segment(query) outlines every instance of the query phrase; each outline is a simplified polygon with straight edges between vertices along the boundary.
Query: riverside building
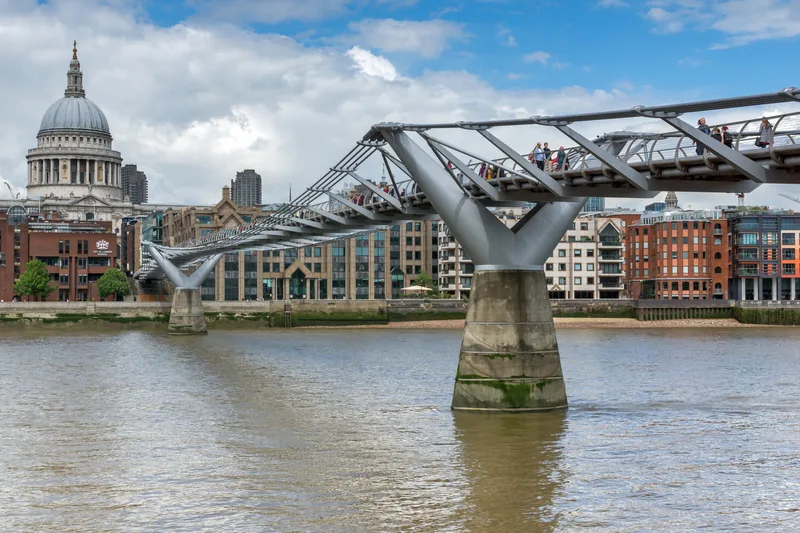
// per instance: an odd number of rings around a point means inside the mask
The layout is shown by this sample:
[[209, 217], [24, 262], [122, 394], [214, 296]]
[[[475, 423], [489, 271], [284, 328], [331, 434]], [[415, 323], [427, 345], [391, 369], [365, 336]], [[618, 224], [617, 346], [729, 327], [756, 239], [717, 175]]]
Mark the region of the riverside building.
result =
[[[402, 288], [412, 284], [423, 271], [436, 280], [438, 270], [436, 221], [405, 223], [340, 241], [283, 250], [233, 252], [226, 254], [202, 285], [201, 292], [203, 300], [226, 301], [304, 299], [394, 299], [402, 297]], [[216, 231], [242, 226], [270, 213], [261, 208], [238, 206], [231, 197], [230, 188], [225, 186], [220, 201], [215, 206], [199, 208], [166, 209], [160, 222], [156, 220], [159, 214], [155, 213], [133, 227], [145, 232], [150, 218], [150, 228], [160, 228], [162, 244], [172, 245], [207, 236]]]
[[46, 301], [78, 301], [99, 300], [96, 284], [97, 279], [109, 268], [116, 266], [117, 236], [111, 231], [111, 222], [65, 220], [57, 213], [45, 212], [27, 215], [25, 208], [19, 205], [0, 212], [0, 300], [9, 301], [20, 296], [14, 292], [14, 284], [25, 271], [26, 263], [37, 258], [46, 264], [50, 279], [50, 284], [55, 290], [47, 297]]
[[727, 221], [720, 210], [695, 210], [689, 211], [646, 212], [639, 222], [627, 227], [627, 246], [625, 258], [630, 298], [638, 299], [724, 299], [727, 295], [728, 269]]
[[[577, 218], [558, 244], [545, 265], [546, 281], [551, 299], [618, 299], [623, 297], [624, 260], [623, 253], [625, 228], [630, 221], [638, 219], [638, 215], [628, 214], [617, 217], [607, 217], [600, 214], [582, 215]], [[456, 298], [468, 298], [475, 266], [443, 222], [439, 222], [439, 290]], [[527, 209], [497, 212], [498, 218], [508, 226], [512, 226], [527, 213]]]
[[730, 244], [729, 277], [729, 298], [739, 300], [800, 300], [800, 214], [779, 210], [757, 209], [752, 208], [726, 213], [729, 231], [727, 237]]

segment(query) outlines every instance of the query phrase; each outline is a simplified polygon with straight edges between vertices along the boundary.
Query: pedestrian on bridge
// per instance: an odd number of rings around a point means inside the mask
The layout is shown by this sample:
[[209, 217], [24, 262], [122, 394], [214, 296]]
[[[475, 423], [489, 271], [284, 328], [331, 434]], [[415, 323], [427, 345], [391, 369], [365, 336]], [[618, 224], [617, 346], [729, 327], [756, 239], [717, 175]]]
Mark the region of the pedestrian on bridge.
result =
[[[698, 130], [707, 135], [710, 135], [711, 131], [710, 127], [707, 125], [705, 117], [698, 120]], [[696, 147], [696, 151], [697, 155], [703, 155], [705, 149], [704, 145], [698, 142]]]
[[733, 140], [732, 136], [729, 132], [728, 130], [728, 126], [723, 126], [722, 129], [722, 141], [724, 145], [730, 147], [728, 148], [733, 148]]
[[541, 141], [535, 145], [536, 146], [533, 152], [534, 158], [536, 164], [540, 170], [544, 170], [545, 151], [543, 150]]
[[566, 170], [564, 167], [566, 156], [565, 149], [561, 145], [557, 152], [556, 159], [556, 171], [562, 170]]
[[772, 144], [774, 139], [774, 131], [772, 126], [768, 119], [764, 118], [761, 123], [759, 131], [759, 136], [756, 141], [756, 145], [762, 147], [766, 147]]

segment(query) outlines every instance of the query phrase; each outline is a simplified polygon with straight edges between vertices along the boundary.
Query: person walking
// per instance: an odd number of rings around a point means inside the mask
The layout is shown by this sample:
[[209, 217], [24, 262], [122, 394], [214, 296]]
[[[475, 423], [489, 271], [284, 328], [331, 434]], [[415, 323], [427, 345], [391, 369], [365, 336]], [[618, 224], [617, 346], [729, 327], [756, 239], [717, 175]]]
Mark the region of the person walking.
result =
[[761, 123], [758, 137], [756, 141], [756, 145], [763, 148], [768, 146], [772, 144], [774, 140], [774, 131], [772, 126], [768, 119], [764, 118]]
[[540, 170], [544, 170], [544, 164], [545, 154], [541, 142], [537, 143], [533, 153], [534, 153], [534, 159], [536, 163]]
[[711, 137], [717, 141], [722, 143], [722, 135], [721, 131], [719, 127], [715, 127], [712, 132]]
[[[706, 118], [700, 118], [698, 122], [698, 130], [707, 135], [711, 133], [710, 127], [706, 123]], [[697, 155], [703, 155], [705, 147], [702, 143], [698, 142], [696, 144], [696, 151]]]
[[547, 167], [546, 169], [548, 172], [552, 170], [551, 165], [551, 154], [552, 152], [547, 142], [545, 142], [543, 148]]
[[556, 158], [557, 166], [556, 170], [565, 170], [564, 165], [566, 159], [566, 155], [564, 147], [560, 146], [557, 152]]
[[722, 132], [722, 143], [730, 148], [733, 148], [733, 140], [732, 136], [729, 132], [727, 126], [724, 126], [721, 128]]

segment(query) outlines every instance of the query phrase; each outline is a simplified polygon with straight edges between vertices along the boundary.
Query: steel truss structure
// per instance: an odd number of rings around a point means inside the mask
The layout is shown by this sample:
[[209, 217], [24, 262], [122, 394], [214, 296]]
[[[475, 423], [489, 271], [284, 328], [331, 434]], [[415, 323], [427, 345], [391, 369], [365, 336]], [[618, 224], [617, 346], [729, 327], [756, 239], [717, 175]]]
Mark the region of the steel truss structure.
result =
[[[800, 112], [770, 116], [773, 142], [765, 147], [755, 145], [763, 116], [727, 124], [735, 142], [730, 148], [680, 118], [684, 114], [800, 101], [800, 89], [788, 88], [778, 92], [753, 96], [595, 113], [475, 122], [420, 124], [383, 123], [374, 125], [354, 147], [312, 186], [276, 212], [236, 230], [225, 230], [172, 248], [142, 242], [150, 257], [136, 275], [141, 279], [167, 277], [178, 286], [197, 286], [212, 268], [197, 269], [203, 273], [189, 278], [178, 270], [210, 256], [215, 265], [222, 253], [243, 250], [271, 250], [307, 246], [351, 237], [403, 221], [442, 218], [478, 267], [541, 265], [589, 197], [650, 198], [663, 191], [746, 193], [765, 183], [800, 183]], [[556, 170], [541, 168], [520, 151], [494, 135], [497, 129], [542, 126], [554, 128], [576, 144], [565, 151], [565, 164]], [[638, 118], [670, 127], [665, 133], [614, 132], [590, 141], [573, 128], [572, 124], [606, 120]], [[488, 208], [537, 203], [514, 228], [505, 227]], [[388, 172], [386, 190], [363, 174], [374, 159]], [[364, 192], [355, 197], [339, 190], [347, 182], [356, 182]], [[444, 137], [449, 130], [471, 134], [467, 142], [462, 134], [457, 143]], [[479, 167], [493, 169], [493, 180], [480, 175]], [[705, 148], [699, 156], [695, 151], [698, 144]], [[411, 139], [411, 133], [419, 137], [421, 144]], [[478, 153], [488, 148], [492, 155]]]

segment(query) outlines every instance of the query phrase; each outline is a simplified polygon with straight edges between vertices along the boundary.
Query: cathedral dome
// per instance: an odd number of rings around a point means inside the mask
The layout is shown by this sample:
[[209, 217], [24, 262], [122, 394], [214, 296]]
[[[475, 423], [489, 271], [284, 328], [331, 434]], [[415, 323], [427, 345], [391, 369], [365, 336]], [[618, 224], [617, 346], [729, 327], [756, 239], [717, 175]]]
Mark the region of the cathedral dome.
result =
[[101, 109], [94, 103], [86, 98], [82, 80], [83, 76], [80, 67], [80, 63], [77, 57], [77, 48], [74, 42], [73, 55], [67, 75], [67, 86], [63, 97], [50, 106], [44, 115], [40, 125], [40, 134], [61, 130], [82, 130], [97, 134], [105, 134], [111, 136], [107, 120]]
[[108, 123], [104, 113], [96, 104], [84, 97], [76, 96], [66, 96], [51, 105], [44, 115], [40, 125], [40, 133], [56, 130], [84, 130], [94, 133], [101, 133], [110, 134]]

